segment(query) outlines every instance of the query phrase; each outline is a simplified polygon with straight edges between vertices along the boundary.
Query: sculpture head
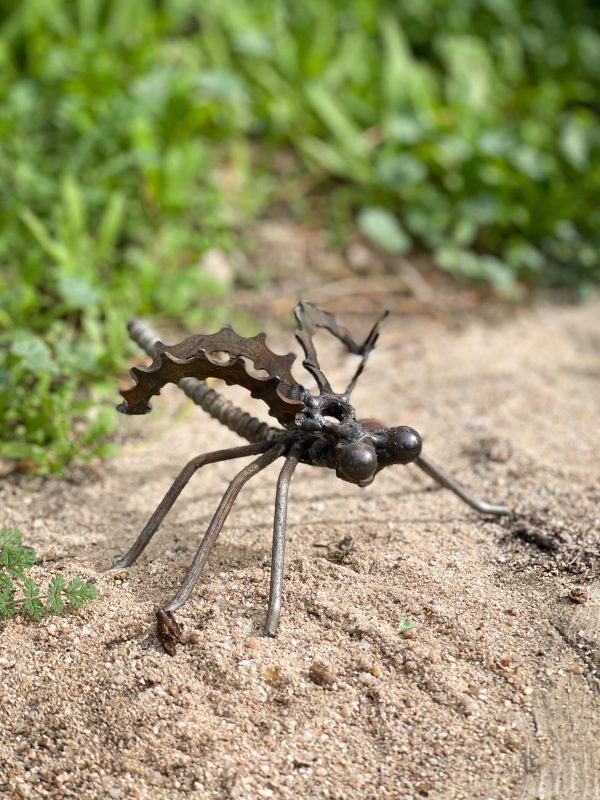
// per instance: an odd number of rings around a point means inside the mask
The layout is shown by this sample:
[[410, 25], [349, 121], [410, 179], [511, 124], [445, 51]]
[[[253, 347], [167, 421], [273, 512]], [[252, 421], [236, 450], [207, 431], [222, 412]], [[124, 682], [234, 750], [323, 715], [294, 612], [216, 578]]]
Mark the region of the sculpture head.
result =
[[336, 445], [335, 456], [336, 473], [338, 477], [362, 487], [370, 485], [378, 471], [393, 464], [403, 465], [413, 462], [419, 457], [422, 447], [421, 437], [414, 429], [407, 426], [390, 427], [368, 433], [353, 441], [341, 441]]

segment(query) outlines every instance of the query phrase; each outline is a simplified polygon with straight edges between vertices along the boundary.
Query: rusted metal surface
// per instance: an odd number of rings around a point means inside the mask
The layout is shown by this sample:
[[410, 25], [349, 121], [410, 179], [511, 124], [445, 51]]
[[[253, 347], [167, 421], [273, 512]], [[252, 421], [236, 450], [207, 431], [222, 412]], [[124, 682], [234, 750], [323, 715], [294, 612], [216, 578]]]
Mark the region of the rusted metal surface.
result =
[[[282, 357], [270, 351], [265, 342], [266, 336], [263, 332], [252, 338], [241, 337], [229, 327], [225, 327], [215, 334], [191, 336], [178, 344], [170, 346], [158, 341], [155, 346], [154, 360], [148, 368], [133, 368], [130, 373], [135, 383], [130, 389], [122, 391], [124, 402], [118, 407], [119, 411], [129, 414], [144, 414], [150, 411], [149, 399], [169, 383], [178, 383], [185, 378], [205, 379], [209, 377], [220, 378], [228, 384], [239, 385], [249, 390], [252, 396], [265, 402], [271, 415], [284, 425], [292, 423], [295, 415], [302, 407], [302, 403], [297, 397], [303, 388], [293, 379], [290, 369], [296, 355], [290, 353]], [[256, 371], [265, 371], [269, 377], [265, 378], [255, 376], [249, 373], [244, 362], [245, 358], [251, 361]], [[229, 357], [223, 361], [221, 354], [225, 354]]]
[[344, 394], [349, 396], [365, 366], [366, 362], [378, 339], [380, 325], [390, 313], [386, 310], [377, 321], [362, 344], [358, 344], [348, 330], [344, 327], [340, 326], [333, 315], [313, 304], [300, 301], [296, 307], [295, 312], [297, 323], [296, 337], [305, 352], [304, 367], [315, 377], [321, 393], [333, 393], [327, 379], [321, 370], [313, 341], [313, 337], [319, 327], [327, 330], [344, 344], [351, 354], [361, 355], [362, 359]]
[[[280, 434], [280, 429], [271, 426], [236, 406], [204, 381], [191, 377], [186, 377], [179, 381], [178, 385], [190, 399], [219, 422], [238, 435], [252, 443], [259, 442], [276, 437]], [[129, 334], [133, 341], [151, 357], [155, 355], [155, 345], [160, 339], [157, 333], [143, 320], [135, 319], [129, 321], [128, 327]]]
[[[258, 456], [233, 479], [219, 506], [182, 585], [175, 597], [162, 608], [170, 625], [174, 620], [172, 613], [188, 600], [230, 508], [245, 482], [277, 458], [285, 457], [276, 496], [270, 593], [265, 635], [276, 636], [281, 606], [288, 487], [297, 462], [334, 470], [338, 478], [364, 488], [372, 483], [377, 473], [388, 466], [413, 464], [482, 514], [508, 515], [509, 508], [478, 499], [421, 453], [421, 436], [409, 426], [388, 427], [376, 420], [358, 418], [349, 398], [379, 337], [379, 329], [388, 312], [382, 315], [361, 344], [347, 330], [338, 324], [333, 315], [309, 303], [300, 302], [295, 310], [298, 338], [305, 355], [303, 365], [317, 381], [318, 393], [314, 395], [292, 377], [291, 368], [295, 354], [277, 355], [267, 347], [265, 333], [245, 339], [227, 326], [214, 335], [194, 335], [175, 345], [165, 345], [142, 321], [131, 321], [129, 328], [133, 338], [148, 352], [154, 343], [152, 365], [130, 370], [135, 385], [121, 392], [125, 400], [116, 408], [125, 414], [143, 414], [150, 411], [149, 399], [168, 383], [176, 383], [210, 414], [254, 444], [195, 457], [181, 472], [126, 555], [113, 565], [120, 568], [131, 565], [146, 547], [187, 482], [201, 465], [248, 455]], [[321, 368], [313, 339], [318, 328], [327, 330], [353, 353], [362, 357], [353, 377], [343, 393], [335, 393]], [[203, 382], [210, 376], [247, 389], [252, 396], [264, 402], [270, 414], [277, 419], [283, 428], [270, 427], [228, 402]], [[171, 655], [176, 643], [171, 636], [165, 636], [165, 619], [158, 617], [162, 642]], [[248, 370], [246, 361], [267, 377], [261, 377]]]

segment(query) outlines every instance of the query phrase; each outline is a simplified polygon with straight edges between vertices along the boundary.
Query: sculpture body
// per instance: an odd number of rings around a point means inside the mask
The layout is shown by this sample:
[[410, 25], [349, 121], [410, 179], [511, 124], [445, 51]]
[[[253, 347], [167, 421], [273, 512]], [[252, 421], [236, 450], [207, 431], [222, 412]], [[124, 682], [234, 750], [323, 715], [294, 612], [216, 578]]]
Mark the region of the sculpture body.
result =
[[[295, 354], [277, 355], [268, 349], [264, 333], [246, 339], [227, 327], [212, 335], [194, 335], [171, 347], [160, 342], [152, 330], [137, 320], [129, 324], [130, 335], [155, 358], [149, 367], [131, 369], [134, 386], [122, 392], [124, 400], [117, 409], [125, 414], [143, 414], [150, 411], [149, 399], [168, 383], [176, 383], [205, 410], [251, 443], [245, 446], [218, 451], [193, 458], [183, 469], [130, 549], [113, 567], [129, 567], [142, 553], [192, 475], [205, 464], [251, 455], [257, 457], [235, 476], [221, 500], [178, 593], [160, 610], [161, 627], [189, 598], [225, 520], [244, 483], [278, 458], [284, 458], [276, 493], [269, 603], [264, 634], [276, 636], [281, 610], [287, 503], [290, 480], [298, 463], [331, 469], [343, 480], [364, 487], [372, 483], [377, 473], [388, 466], [413, 463], [482, 514], [508, 515], [508, 508], [476, 499], [421, 452], [421, 436], [409, 426], [388, 427], [374, 420], [359, 420], [350, 402], [351, 393], [379, 336], [379, 328], [387, 312], [376, 323], [361, 344], [327, 312], [311, 304], [300, 302], [295, 310], [297, 325], [296, 336], [305, 353], [303, 364], [316, 380], [319, 394], [311, 394], [290, 373]], [[342, 394], [334, 392], [320, 366], [313, 340], [317, 328], [326, 329], [362, 359], [351, 381]], [[210, 376], [245, 387], [253, 396], [264, 402], [281, 427], [271, 427], [229, 403], [204, 382]], [[245, 359], [252, 363], [253, 371], [247, 369]], [[257, 370], [267, 377], [255, 375]]]

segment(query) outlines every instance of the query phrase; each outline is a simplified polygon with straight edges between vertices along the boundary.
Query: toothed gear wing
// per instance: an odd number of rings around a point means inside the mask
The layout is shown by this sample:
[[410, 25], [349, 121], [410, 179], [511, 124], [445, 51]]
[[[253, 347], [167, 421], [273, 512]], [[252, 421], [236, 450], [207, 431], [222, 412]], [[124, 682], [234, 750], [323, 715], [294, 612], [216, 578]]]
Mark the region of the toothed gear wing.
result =
[[[271, 415], [285, 426], [291, 424], [303, 405], [299, 398], [303, 388], [292, 376], [291, 367], [296, 354], [277, 355], [266, 346], [266, 333], [260, 333], [253, 337], [241, 337], [229, 325], [214, 334], [199, 334], [191, 336], [176, 345], [167, 345], [160, 341], [156, 343], [153, 363], [147, 368], [134, 368], [129, 372], [135, 384], [128, 389], [121, 391], [124, 401], [117, 409], [125, 414], [143, 414], [150, 411], [149, 399], [159, 393], [162, 387], [168, 383], [177, 383], [184, 378], [189, 377], [204, 380], [209, 377], [222, 379], [229, 385], [239, 385], [247, 389], [253, 397], [265, 402]], [[243, 359], [248, 359], [256, 370], [266, 372], [269, 377], [260, 377], [250, 374], [247, 370]], [[228, 362], [212, 357], [217, 353], [226, 353], [229, 357]]]

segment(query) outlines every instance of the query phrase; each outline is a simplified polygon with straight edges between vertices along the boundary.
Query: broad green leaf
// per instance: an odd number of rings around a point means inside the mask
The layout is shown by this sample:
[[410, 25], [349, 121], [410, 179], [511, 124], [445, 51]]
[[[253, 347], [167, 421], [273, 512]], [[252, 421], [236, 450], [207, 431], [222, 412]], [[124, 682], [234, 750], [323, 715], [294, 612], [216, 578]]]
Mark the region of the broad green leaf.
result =
[[565, 119], [562, 126], [559, 137], [559, 142], [561, 150], [564, 156], [574, 168], [582, 171], [588, 166], [591, 141], [590, 133], [593, 123], [591, 124], [584, 118], [571, 113]]
[[205, 95], [233, 103], [244, 103], [248, 98], [245, 84], [240, 75], [228, 70], [216, 69], [214, 70], [203, 70], [197, 74], [197, 85], [201, 98]]
[[392, 253], [407, 253], [411, 248], [411, 240], [393, 214], [386, 209], [377, 207], [370, 207], [362, 210], [358, 216], [358, 227], [362, 234], [377, 246]]
[[71, 309], [79, 309], [83, 310], [97, 308], [100, 298], [100, 292], [89, 280], [83, 277], [69, 274], [61, 274], [58, 279], [58, 286], [59, 292], [66, 304]]
[[408, 185], [417, 184], [427, 179], [427, 167], [420, 161], [409, 153], [402, 153], [389, 157], [381, 158], [377, 163], [375, 170], [375, 174], [381, 183], [387, 186], [394, 187], [401, 186], [404, 190]]
[[50, 349], [46, 343], [40, 338], [31, 334], [19, 333], [10, 347], [10, 352], [19, 359], [20, 366], [31, 373], [39, 373], [43, 372], [54, 373], [57, 371]]

